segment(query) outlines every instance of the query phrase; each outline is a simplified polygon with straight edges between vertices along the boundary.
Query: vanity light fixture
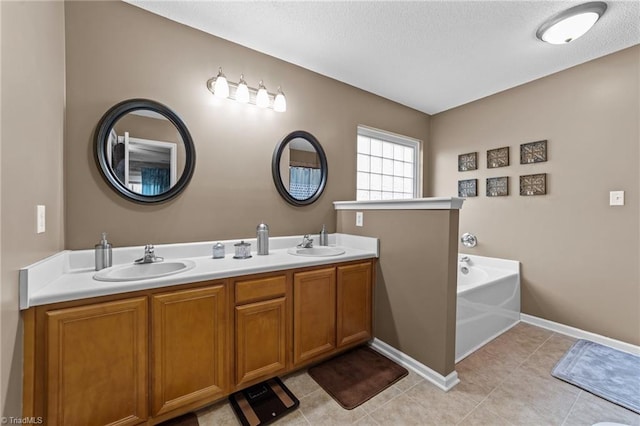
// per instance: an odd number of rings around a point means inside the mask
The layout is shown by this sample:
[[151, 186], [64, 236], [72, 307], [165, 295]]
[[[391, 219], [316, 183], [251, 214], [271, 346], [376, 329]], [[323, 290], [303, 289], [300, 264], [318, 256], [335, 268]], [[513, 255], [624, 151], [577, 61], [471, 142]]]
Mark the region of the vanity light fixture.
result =
[[229, 95], [229, 86], [226, 77], [222, 71], [222, 68], [219, 68], [218, 74], [215, 80], [215, 84], [214, 89], [215, 89], [214, 96], [222, 98], [227, 98]]
[[218, 75], [208, 80], [207, 85], [208, 90], [215, 96], [221, 98], [227, 98], [242, 103], [248, 103], [263, 108], [270, 108], [277, 112], [285, 112], [287, 107], [286, 100], [284, 93], [279, 86], [276, 94], [268, 92], [262, 80], [260, 81], [257, 89], [248, 86], [242, 73], [238, 83], [231, 82], [227, 80], [220, 67]]
[[274, 110], [278, 112], [282, 112], [286, 111], [286, 99], [283, 92], [279, 86], [274, 101]]
[[536, 33], [537, 38], [543, 41], [553, 44], [566, 44], [578, 38], [586, 33], [597, 21], [604, 13], [607, 8], [607, 4], [603, 2], [589, 2], [572, 7], [553, 16], [540, 26]]
[[264, 85], [262, 80], [261, 80], [257, 91], [256, 100], [256, 105], [261, 108], [265, 108], [269, 106], [269, 98], [268, 93], [265, 86]]
[[248, 103], [250, 99], [250, 96], [248, 87], [245, 80], [244, 81], [244, 76], [245, 75], [241, 74], [239, 83], [238, 84], [235, 97], [238, 102], [244, 103]]

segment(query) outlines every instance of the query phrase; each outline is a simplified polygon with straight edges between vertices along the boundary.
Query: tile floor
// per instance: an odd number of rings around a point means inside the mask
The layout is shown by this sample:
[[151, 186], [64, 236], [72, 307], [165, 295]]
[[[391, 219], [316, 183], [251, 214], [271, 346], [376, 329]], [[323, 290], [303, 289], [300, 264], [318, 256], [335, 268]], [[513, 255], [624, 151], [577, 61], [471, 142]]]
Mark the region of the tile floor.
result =
[[[455, 366], [462, 383], [445, 393], [413, 372], [371, 400], [352, 410], [343, 410], [304, 370], [282, 378], [284, 382], [300, 401], [299, 409], [274, 423], [280, 425], [394, 425], [589, 425], [605, 421], [640, 426], [640, 415], [615, 405], [551, 376], [550, 372], [555, 364], [576, 339], [526, 324], [520, 323]], [[200, 426], [213, 426], [240, 425], [230, 405], [224, 401], [197, 412]]]

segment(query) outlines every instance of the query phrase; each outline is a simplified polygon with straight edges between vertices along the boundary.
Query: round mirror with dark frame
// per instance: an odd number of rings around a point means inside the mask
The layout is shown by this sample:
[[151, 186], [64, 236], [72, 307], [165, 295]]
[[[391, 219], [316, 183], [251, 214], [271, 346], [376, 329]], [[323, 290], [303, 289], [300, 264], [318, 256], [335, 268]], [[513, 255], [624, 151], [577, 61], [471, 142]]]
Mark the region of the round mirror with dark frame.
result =
[[106, 112], [99, 122], [95, 134], [95, 151], [97, 163], [103, 176], [111, 188], [127, 199], [142, 203], [156, 203], [168, 200], [178, 195], [188, 184], [193, 174], [195, 166], [195, 148], [190, 134], [185, 124], [173, 110], [158, 102], [146, 99], [130, 99], [116, 104]]
[[326, 184], [328, 171], [326, 155], [318, 140], [309, 132], [298, 130], [288, 134], [279, 143], [274, 151], [272, 161], [272, 173], [275, 185], [281, 196], [290, 204], [298, 206], [308, 205], [314, 202], [321, 196]]

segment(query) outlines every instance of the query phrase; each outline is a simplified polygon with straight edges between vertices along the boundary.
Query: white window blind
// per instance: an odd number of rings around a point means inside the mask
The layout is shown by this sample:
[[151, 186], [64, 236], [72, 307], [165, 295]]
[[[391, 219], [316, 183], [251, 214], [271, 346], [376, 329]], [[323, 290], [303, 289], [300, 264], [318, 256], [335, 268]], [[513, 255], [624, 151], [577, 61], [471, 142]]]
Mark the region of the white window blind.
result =
[[417, 198], [419, 189], [419, 165], [420, 141], [415, 139], [362, 126], [358, 126], [357, 145], [357, 200], [377, 200]]

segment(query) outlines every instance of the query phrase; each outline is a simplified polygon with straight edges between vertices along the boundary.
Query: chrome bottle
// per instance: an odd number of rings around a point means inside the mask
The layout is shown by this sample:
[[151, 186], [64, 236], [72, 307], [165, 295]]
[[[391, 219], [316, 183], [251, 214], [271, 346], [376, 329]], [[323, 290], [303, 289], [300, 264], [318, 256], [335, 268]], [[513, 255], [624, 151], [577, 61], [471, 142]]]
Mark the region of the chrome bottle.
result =
[[101, 241], [95, 245], [95, 270], [98, 271], [105, 268], [112, 266], [112, 246], [107, 240], [107, 233], [103, 232], [101, 237]]
[[257, 226], [256, 232], [257, 230], [257, 255], [269, 255], [269, 229], [268, 224], [262, 223]]

